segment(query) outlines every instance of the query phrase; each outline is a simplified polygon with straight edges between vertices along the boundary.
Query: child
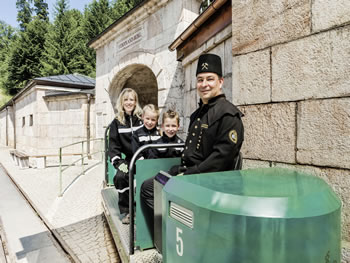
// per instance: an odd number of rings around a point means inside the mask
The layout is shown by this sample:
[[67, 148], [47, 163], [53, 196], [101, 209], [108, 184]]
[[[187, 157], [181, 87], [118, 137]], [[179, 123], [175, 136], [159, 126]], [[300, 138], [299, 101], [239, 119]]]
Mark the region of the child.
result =
[[[141, 206], [146, 216], [145, 216], [147, 224], [153, 239], [154, 223], [153, 213], [154, 201], [153, 195], [154, 189], [154, 182], [155, 177], [145, 180], [142, 185], [140, 194], [141, 200]], [[179, 128], [179, 114], [172, 110], [168, 110], [167, 112], [163, 113], [162, 123], [162, 127], [163, 135], [156, 143], [181, 143], [183, 142], [176, 134]], [[178, 148], [160, 148], [158, 149], [154, 148], [151, 153], [153, 158], [163, 158], [180, 157], [184, 148], [180, 147]]]
[[[157, 125], [159, 116], [159, 112], [157, 108], [152, 104], [147, 104], [143, 109], [142, 119], [144, 124], [144, 126], [138, 130], [133, 134], [132, 141], [132, 149], [134, 154], [140, 146], [148, 144], [154, 143], [161, 138], [160, 134], [157, 128]], [[149, 159], [151, 151], [145, 151], [141, 153], [139, 159]]]
[[[162, 116], [162, 129], [163, 133], [162, 137], [155, 142], [161, 144], [170, 143], [183, 143], [183, 140], [179, 138], [176, 134], [179, 128], [179, 117], [178, 113], [172, 110], [167, 110], [169, 111], [164, 112]], [[182, 153], [183, 149], [182, 147], [178, 148], [163, 148], [153, 149], [150, 158], [163, 158], [180, 157]]]

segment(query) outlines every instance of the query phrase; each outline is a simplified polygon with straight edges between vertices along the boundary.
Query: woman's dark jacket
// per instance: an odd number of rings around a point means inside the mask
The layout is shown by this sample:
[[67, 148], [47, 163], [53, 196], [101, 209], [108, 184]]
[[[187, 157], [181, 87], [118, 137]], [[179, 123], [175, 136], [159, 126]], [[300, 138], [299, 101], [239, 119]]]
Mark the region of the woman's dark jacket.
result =
[[121, 154], [123, 153], [127, 162], [131, 160], [133, 153], [131, 144], [132, 138], [132, 134], [139, 130], [143, 125], [142, 121], [137, 117], [133, 115], [129, 115], [125, 114], [125, 124], [121, 123], [115, 118], [110, 125], [109, 138], [109, 143], [108, 154], [110, 158], [112, 164], [116, 163], [122, 158]]

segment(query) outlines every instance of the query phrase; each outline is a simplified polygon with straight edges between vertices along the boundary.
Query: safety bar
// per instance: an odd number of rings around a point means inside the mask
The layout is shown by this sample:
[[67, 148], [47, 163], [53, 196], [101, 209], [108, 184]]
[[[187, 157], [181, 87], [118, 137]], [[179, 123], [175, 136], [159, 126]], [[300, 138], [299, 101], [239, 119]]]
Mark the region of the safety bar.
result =
[[109, 145], [109, 141], [107, 137], [110, 129], [111, 124], [109, 124], [105, 130], [104, 137], [105, 140], [104, 141], [105, 145], [104, 148], [105, 166], [105, 170], [104, 168], [105, 174], [105, 184], [108, 185], [108, 155]]
[[[58, 197], [62, 197], [67, 188], [64, 191], [62, 186], [63, 182], [62, 173], [69, 168], [76, 164], [76, 163], [81, 161], [82, 171], [82, 173], [78, 176], [85, 174], [84, 161], [85, 158], [89, 158], [89, 156], [102, 152], [102, 160], [100, 161], [103, 161], [103, 150], [101, 150], [91, 153], [88, 152], [84, 153], [84, 144], [85, 142], [98, 141], [103, 141], [103, 138], [96, 138], [94, 139], [80, 141], [67, 145], [63, 146], [59, 148], [59, 192]], [[62, 157], [63, 159], [63, 152], [62, 154], [63, 149], [77, 144], [81, 144], [81, 152], [82, 153], [76, 154], [81, 156], [82, 157], [78, 159], [69, 164], [64, 168], [62, 168], [63, 164]]]
[[133, 210], [134, 202], [134, 190], [133, 192], [134, 186], [134, 165], [136, 162], [137, 158], [141, 152], [142, 152], [146, 149], [151, 148], [170, 148], [179, 147], [184, 148], [185, 143], [175, 143], [173, 144], [148, 144], [140, 147], [134, 154], [130, 162], [129, 167], [129, 203], [130, 223], [129, 227], [130, 235], [129, 245], [130, 251], [130, 255], [134, 255], [134, 208]]

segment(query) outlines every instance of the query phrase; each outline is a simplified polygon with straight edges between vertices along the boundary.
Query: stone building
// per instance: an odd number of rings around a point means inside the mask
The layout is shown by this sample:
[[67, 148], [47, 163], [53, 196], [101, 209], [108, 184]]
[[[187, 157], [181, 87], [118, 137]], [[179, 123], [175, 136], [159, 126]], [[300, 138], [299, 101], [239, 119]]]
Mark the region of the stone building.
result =
[[65, 75], [36, 78], [30, 81], [28, 85], [16, 95], [5, 105], [0, 110], [0, 144], [15, 148], [24, 152], [29, 155], [58, 154], [58, 148], [78, 141], [86, 140], [89, 135], [94, 139], [95, 129], [94, 106], [94, 96], [95, 80], [86, 76], [75, 74], [70, 75]]
[[187, 127], [189, 114], [197, 107], [198, 98], [195, 83], [195, 70], [199, 55], [206, 52], [216, 53], [223, 58], [225, 84], [224, 89], [226, 96], [244, 112], [245, 140], [242, 151], [244, 158], [244, 168], [281, 166], [305, 171], [324, 178], [343, 200], [342, 221], [343, 262], [350, 262], [350, 73], [350, 1], [312, 0], [264, 1], [242, 0], [215, 0], [202, 14], [198, 13], [200, 1], [170, 0], [145, 0], [89, 43], [96, 50], [97, 58], [96, 98], [97, 138], [103, 134], [103, 130], [113, 118], [115, 99], [124, 87], [133, 87], [139, 92], [142, 103], [153, 102], [161, 108], [174, 108], [180, 112], [184, 131]]

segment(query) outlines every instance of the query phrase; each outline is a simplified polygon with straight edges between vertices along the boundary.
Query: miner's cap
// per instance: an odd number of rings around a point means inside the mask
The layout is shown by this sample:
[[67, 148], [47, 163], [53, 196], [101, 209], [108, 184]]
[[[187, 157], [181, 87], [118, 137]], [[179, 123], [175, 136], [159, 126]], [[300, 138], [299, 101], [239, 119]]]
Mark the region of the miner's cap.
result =
[[215, 54], [203, 54], [199, 57], [198, 61], [196, 73], [196, 76], [201, 73], [203, 73], [210, 72], [215, 73], [220, 77], [222, 77], [222, 67], [221, 60], [220, 56], [219, 56]]

